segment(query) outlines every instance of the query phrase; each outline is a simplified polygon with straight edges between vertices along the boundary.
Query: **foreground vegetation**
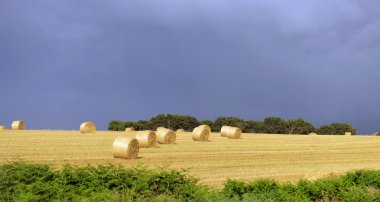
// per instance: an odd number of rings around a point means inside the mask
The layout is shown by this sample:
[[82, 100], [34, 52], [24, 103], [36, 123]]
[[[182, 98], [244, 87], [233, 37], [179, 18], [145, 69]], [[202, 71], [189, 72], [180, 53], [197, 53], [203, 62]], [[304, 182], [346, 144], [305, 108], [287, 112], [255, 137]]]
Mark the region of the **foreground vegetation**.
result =
[[109, 123], [108, 129], [114, 131], [124, 131], [125, 128], [132, 127], [137, 130], [156, 130], [157, 127], [164, 127], [172, 129], [172, 130], [183, 129], [187, 131], [191, 131], [196, 127], [201, 124], [209, 125], [214, 132], [219, 132], [222, 126], [227, 125], [241, 128], [243, 132], [248, 133], [284, 134], [302, 134], [317, 133], [321, 135], [343, 135], [347, 132], [351, 132], [354, 136], [357, 130], [347, 123], [334, 123], [323, 125], [319, 128], [317, 128], [310, 123], [301, 118], [297, 119], [290, 119], [286, 120], [278, 117], [266, 117], [263, 121], [245, 120], [234, 117], [219, 117], [214, 120], [216, 121], [206, 120], [198, 121], [195, 117], [173, 114], [159, 114], [148, 121], [142, 120], [135, 122], [127, 122], [114, 120]]
[[224, 185], [223, 189], [219, 190], [198, 184], [197, 179], [187, 176], [184, 171], [178, 171], [162, 169], [154, 170], [149, 170], [143, 167], [128, 168], [112, 165], [104, 165], [96, 167], [88, 165], [88, 166], [75, 168], [68, 165], [59, 170], [55, 170], [45, 164], [30, 164], [22, 162], [15, 162], [0, 166], [0, 201], [46, 201], [59, 200], [116, 201], [214, 201], [321, 201], [380, 201], [380, 171], [370, 170], [361, 170], [349, 173], [343, 176], [320, 179], [315, 181], [302, 180], [295, 184], [287, 183], [280, 184], [275, 181], [267, 179], [245, 182], [234, 180], [228, 180]]

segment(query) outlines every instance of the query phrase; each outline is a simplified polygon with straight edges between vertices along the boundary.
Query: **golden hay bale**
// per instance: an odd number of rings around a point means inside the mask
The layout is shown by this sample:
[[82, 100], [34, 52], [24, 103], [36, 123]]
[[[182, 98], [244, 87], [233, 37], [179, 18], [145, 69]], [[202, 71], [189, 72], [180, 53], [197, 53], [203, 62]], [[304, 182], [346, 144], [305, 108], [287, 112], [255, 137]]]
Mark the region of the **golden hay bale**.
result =
[[7, 130], [7, 127], [5, 126], [0, 126], [0, 131], [3, 130]]
[[94, 133], [96, 131], [96, 127], [94, 123], [90, 122], [85, 122], [81, 124], [80, 127], [80, 132], [83, 133]]
[[226, 135], [228, 138], [235, 139], [239, 139], [241, 136], [241, 129], [237, 127], [230, 127], [226, 129]]
[[176, 140], [176, 133], [174, 131], [167, 129], [161, 129], [156, 132], [157, 138], [157, 142], [161, 144], [174, 144]]
[[187, 132], [183, 129], [179, 129], [175, 132], [180, 133]]
[[158, 131], [162, 129], [168, 129], [164, 127], [157, 127], [156, 131]]
[[227, 137], [227, 129], [231, 126], [222, 126], [221, 131], [221, 136], [223, 137]]
[[155, 132], [147, 130], [145, 131], [138, 131], [136, 135], [136, 139], [137, 139], [139, 143], [139, 147], [141, 148], [145, 148], [154, 147], [157, 141], [156, 135]]
[[113, 145], [113, 154], [114, 158], [119, 158], [128, 159], [137, 158], [139, 151], [139, 143], [137, 139], [129, 137], [118, 137], [114, 140]]
[[352, 132], [345, 132], [345, 136], [352, 136]]
[[125, 132], [131, 132], [136, 130], [132, 127], [129, 127], [125, 129]]
[[198, 127], [194, 128], [194, 129], [192, 133], [192, 139], [195, 141], [208, 141], [209, 135], [209, 131], [206, 129], [202, 127]]
[[201, 125], [197, 127], [203, 128], [209, 131], [210, 134], [212, 132], [210, 126], [206, 125]]
[[314, 132], [310, 133], [308, 134], [310, 135], [317, 135], [317, 133], [312, 133]]
[[20, 120], [16, 120], [18, 121], [13, 121], [12, 124], [12, 129], [15, 130], [23, 130], [25, 129], [25, 125], [24, 121]]

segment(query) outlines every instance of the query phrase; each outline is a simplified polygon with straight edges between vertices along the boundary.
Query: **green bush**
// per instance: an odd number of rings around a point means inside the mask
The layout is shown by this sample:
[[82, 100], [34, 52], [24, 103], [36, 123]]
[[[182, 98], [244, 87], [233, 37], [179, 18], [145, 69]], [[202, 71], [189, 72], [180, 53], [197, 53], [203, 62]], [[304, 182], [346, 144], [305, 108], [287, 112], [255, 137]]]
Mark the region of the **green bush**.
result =
[[341, 177], [329, 178], [325, 178], [314, 181], [302, 180], [295, 184], [285, 183], [287, 184], [279, 184], [272, 180], [257, 180], [250, 183], [234, 180], [229, 180], [225, 183], [225, 187], [223, 191], [226, 197], [235, 201], [235, 199], [249, 201], [374, 201], [380, 201], [380, 171], [362, 170], [351, 172]]
[[69, 166], [65, 166], [60, 170], [52, 170], [48, 165], [36, 165], [17, 162], [10, 164], [0, 166], [0, 201], [26, 200], [31, 201], [72, 200], [77, 200], [83, 198], [103, 198], [107, 200], [113, 197], [117, 197], [128, 198], [133, 200], [138, 199], [150, 198], [162, 195], [167, 195], [175, 198], [190, 199], [197, 197], [200, 192], [204, 193], [207, 188], [198, 185], [196, 179], [187, 176], [182, 172], [171, 170], [159, 170], [153, 171], [140, 167], [129, 169], [125, 169], [120, 166], [107, 165], [95, 167], [91, 166], [76, 168]]
[[380, 201], [380, 170], [361, 170], [349, 173], [341, 177], [325, 178], [314, 181], [302, 180], [296, 184], [286, 183], [281, 183], [268, 179], [263, 179], [250, 182], [245, 182], [237, 180], [227, 180], [223, 190], [213, 189], [199, 184], [197, 179], [188, 176], [182, 171], [167, 170], [165, 169], [151, 170], [141, 167], [127, 169], [120, 166], [106, 165], [96, 167], [92, 166], [87, 166], [75, 168], [68, 165], [59, 170], [54, 170], [47, 165], [31, 164], [20, 162], [16, 162], [0, 166], [0, 201], [130, 201]]

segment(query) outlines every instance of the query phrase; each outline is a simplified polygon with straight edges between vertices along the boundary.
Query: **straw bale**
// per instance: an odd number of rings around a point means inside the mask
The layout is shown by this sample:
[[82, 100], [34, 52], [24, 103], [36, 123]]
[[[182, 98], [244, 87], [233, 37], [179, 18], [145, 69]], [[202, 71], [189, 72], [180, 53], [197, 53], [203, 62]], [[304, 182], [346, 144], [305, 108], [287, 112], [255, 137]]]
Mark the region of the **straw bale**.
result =
[[237, 127], [230, 127], [226, 129], [226, 134], [228, 138], [235, 139], [239, 139], [241, 136], [241, 129]]
[[25, 129], [25, 125], [24, 121], [20, 120], [16, 120], [18, 121], [13, 121], [12, 124], [12, 129], [15, 130], [23, 130]]
[[227, 137], [227, 131], [230, 126], [222, 126], [221, 131], [221, 136], [223, 137]]
[[136, 138], [126, 137], [118, 137], [114, 140], [113, 145], [113, 154], [114, 158], [118, 158], [129, 159], [137, 158], [139, 151], [139, 143], [137, 139]]
[[210, 126], [206, 125], [201, 125], [197, 127], [203, 128], [209, 131], [210, 134], [212, 132]]
[[352, 136], [352, 132], [345, 132], [345, 136]]
[[176, 133], [174, 131], [167, 129], [160, 129], [156, 131], [157, 138], [157, 142], [161, 144], [174, 144], [176, 140]]
[[5, 126], [0, 126], [0, 131], [3, 130], [7, 130], [7, 127]]
[[180, 133], [187, 132], [183, 129], [179, 129], [175, 132]]
[[202, 127], [198, 127], [194, 128], [194, 129], [192, 133], [192, 139], [195, 141], [208, 141], [209, 135], [209, 131], [206, 129]]
[[125, 132], [131, 132], [136, 130], [132, 127], [129, 127], [125, 129]]
[[156, 131], [158, 131], [162, 129], [168, 129], [164, 127], [157, 127]]
[[311, 132], [313, 133], [309, 133], [309, 135], [317, 135], [317, 133]]
[[138, 131], [136, 135], [136, 139], [137, 139], [139, 143], [139, 147], [142, 148], [146, 148], [153, 147], [155, 146], [157, 141], [156, 134], [156, 133], [152, 131], [147, 130], [145, 131]]
[[83, 133], [94, 133], [96, 131], [96, 127], [94, 123], [90, 122], [85, 122], [81, 124], [80, 127], [80, 132]]

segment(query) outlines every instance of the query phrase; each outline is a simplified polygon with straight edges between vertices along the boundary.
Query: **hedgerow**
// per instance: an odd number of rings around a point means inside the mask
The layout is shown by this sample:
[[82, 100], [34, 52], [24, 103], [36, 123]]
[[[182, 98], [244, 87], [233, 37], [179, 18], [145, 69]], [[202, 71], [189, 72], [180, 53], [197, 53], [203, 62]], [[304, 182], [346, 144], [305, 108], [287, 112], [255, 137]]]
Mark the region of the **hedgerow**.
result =
[[315, 181], [301, 180], [297, 184], [287, 183], [279, 183], [270, 179], [263, 179], [250, 182], [245, 182], [238, 180], [227, 180], [222, 190], [201, 185], [196, 178], [186, 175], [187, 172], [164, 169], [149, 170], [141, 166], [133, 168], [125, 168], [121, 166], [110, 165], [75, 167], [67, 165], [58, 170], [54, 169], [47, 165], [39, 164], [31, 164], [23, 162], [14, 162], [0, 166], [0, 201], [380, 201], [380, 170], [360, 170], [348, 173], [340, 177], [323, 178]]

